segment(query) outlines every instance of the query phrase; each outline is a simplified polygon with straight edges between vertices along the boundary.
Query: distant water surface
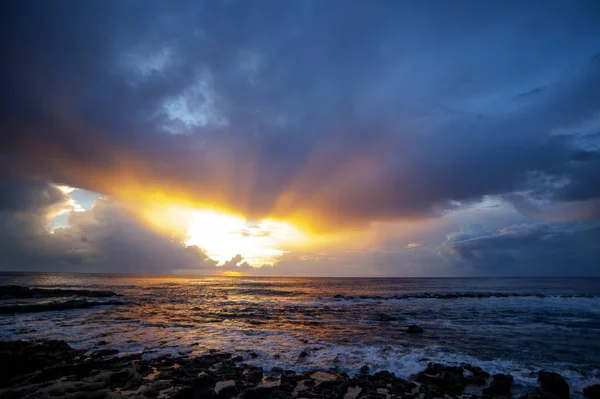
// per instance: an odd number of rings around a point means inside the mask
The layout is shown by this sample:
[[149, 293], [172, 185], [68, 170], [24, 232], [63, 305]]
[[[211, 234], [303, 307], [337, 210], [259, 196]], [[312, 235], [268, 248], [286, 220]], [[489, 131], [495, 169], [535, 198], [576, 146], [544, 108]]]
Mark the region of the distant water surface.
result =
[[[479, 365], [489, 372], [512, 373], [520, 390], [535, 384], [537, 369], [555, 370], [567, 378], [577, 397], [585, 385], [600, 381], [600, 278], [401, 278], [367, 279], [216, 277], [188, 277], [43, 273], [35, 274], [0, 273], [0, 285], [13, 284], [32, 287], [111, 290], [124, 295], [125, 305], [76, 310], [0, 315], [0, 339], [62, 339], [79, 348], [90, 348], [102, 340], [123, 353], [140, 352], [146, 356], [194, 354], [216, 349], [239, 354], [248, 362], [268, 368], [275, 366], [299, 370], [334, 367], [353, 374], [366, 364], [372, 371], [389, 370], [404, 378], [423, 369], [431, 361], [453, 364], [464, 362]], [[53, 300], [52, 299], [0, 300], [0, 306]], [[425, 328], [423, 335], [406, 334], [405, 329], [411, 323]], [[394, 321], [377, 321], [379, 312], [394, 317]]]

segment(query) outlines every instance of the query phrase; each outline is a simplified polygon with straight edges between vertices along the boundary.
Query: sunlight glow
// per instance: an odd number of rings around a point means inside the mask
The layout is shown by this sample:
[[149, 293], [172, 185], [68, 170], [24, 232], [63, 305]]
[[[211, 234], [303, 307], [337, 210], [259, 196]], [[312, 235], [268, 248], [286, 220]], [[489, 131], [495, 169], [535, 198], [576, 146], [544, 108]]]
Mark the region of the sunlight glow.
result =
[[248, 221], [242, 217], [210, 210], [193, 211], [188, 229], [186, 245], [196, 245], [205, 250], [210, 257], [222, 264], [229, 261], [237, 255], [241, 255], [244, 261], [253, 266], [261, 266], [267, 264], [272, 264], [285, 253], [287, 248], [304, 240], [304, 234], [288, 223], [272, 220]]

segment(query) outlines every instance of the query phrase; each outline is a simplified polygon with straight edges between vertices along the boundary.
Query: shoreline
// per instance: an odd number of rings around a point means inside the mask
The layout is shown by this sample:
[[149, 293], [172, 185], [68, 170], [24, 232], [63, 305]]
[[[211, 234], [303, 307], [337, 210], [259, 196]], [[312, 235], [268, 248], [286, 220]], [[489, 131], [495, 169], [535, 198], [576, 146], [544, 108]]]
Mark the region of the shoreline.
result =
[[[0, 399], [23, 398], [173, 398], [177, 399], [192, 398], [282, 398], [329, 398], [357, 399], [372, 398], [461, 398], [465, 399], [488, 398], [512, 398], [512, 376], [504, 374], [491, 375], [478, 367], [465, 364], [458, 366], [448, 366], [431, 362], [426, 369], [405, 380], [387, 371], [368, 375], [368, 367], [363, 367], [360, 374], [353, 376], [332, 369], [328, 370], [317, 369], [301, 373], [276, 367], [267, 370], [244, 363], [241, 357], [217, 351], [198, 356], [162, 356], [145, 360], [140, 354], [120, 356], [117, 350], [97, 347], [86, 350], [73, 349], [65, 341], [0, 341]], [[523, 399], [540, 399], [544, 398], [565, 399], [570, 397], [570, 389], [563, 377], [555, 373], [540, 370], [538, 374], [538, 387], [522, 396]], [[584, 389], [584, 395], [590, 399], [600, 398], [600, 383]]]

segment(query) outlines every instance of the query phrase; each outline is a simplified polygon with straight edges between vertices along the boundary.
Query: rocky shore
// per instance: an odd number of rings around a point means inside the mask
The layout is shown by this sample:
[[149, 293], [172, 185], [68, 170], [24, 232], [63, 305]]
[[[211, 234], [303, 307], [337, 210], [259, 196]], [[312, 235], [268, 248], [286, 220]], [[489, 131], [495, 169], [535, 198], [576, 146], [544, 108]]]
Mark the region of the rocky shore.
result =
[[[317, 370], [300, 373], [275, 367], [268, 371], [243, 363], [242, 358], [226, 353], [211, 353], [196, 357], [163, 357], [144, 359], [139, 355], [120, 356], [117, 350], [101, 349], [85, 351], [72, 349], [67, 343], [60, 341], [0, 341], [0, 398], [124, 398], [240, 398], [244, 399], [265, 398], [328, 398], [353, 399], [376, 398], [460, 398], [465, 399], [488, 398], [512, 398], [513, 376], [502, 374], [491, 375], [478, 367], [468, 365], [452, 366], [430, 363], [426, 369], [407, 380], [400, 379], [385, 371], [370, 375], [366, 365], [356, 377], [333, 370]], [[561, 376], [553, 372], [540, 371], [538, 375], [539, 387], [521, 397], [527, 399], [567, 399], [571, 394], [569, 386]], [[587, 387], [584, 393], [588, 399], [600, 398], [600, 385]]]

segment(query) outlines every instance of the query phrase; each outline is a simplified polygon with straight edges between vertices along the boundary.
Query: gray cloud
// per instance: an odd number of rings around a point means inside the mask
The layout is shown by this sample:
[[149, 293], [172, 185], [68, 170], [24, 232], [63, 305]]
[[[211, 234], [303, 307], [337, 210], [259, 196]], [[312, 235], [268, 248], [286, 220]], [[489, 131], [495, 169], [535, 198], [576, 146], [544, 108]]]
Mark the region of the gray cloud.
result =
[[[103, 2], [87, 6], [68, 1], [54, 8], [43, 2], [15, 2], [7, 6], [3, 52], [13, 61], [2, 66], [2, 97], [3, 165], [19, 172], [119, 196], [117, 181], [123, 169], [137, 180], [171, 188], [190, 197], [215, 200], [254, 215], [277, 212], [303, 211], [336, 224], [431, 216], [452, 207], [452, 201], [475, 201], [485, 195], [502, 194], [529, 187], [528, 173], [536, 171], [573, 180], [569, 187], [547, 194], [561, 201], [593, 199], [597, 162], [574, 163], [571, 156], [581, 151], [573, 137], [549, 137], [552, 130], [589, 118], [600, 110], [600, 65], [592, 55], [598, 52], [597, 3], [558, 2], [551, 5], [499, 5], [481, 7], [476, 1], [453, 6], [420, 4], [406, 11], [404, 4], [322, 3], [277, 4], [268, 1], [260, 14], [255, 5], [183, 1], [168, 5], [160, 2]], [[530, 93], [544, 87], [544, 96], [531, 96], [528, 105], [514, 104], [514, 92]]]
[[[39, 182], [10, 182], [16, 194], [12, 194], [16, 206], [0, 209], [0, 253], [2, 257], [1, 268], [5, 270], [28, 271], [56, 270], [78, 272], [107, 272], [166, 273], [180, 268], [198, 271], [208, 269], [213, 273], [216, 263], [197, 247], [186, 247], [182, 242], [182, 238], [170, 236], [163, 232], [156, 231], [137, 217], [131, 210], [108, 199], [98, 199], [91, 210], [80, 212], [71, 212], [69, 216], [69, 227], [56, 229], [51, 233], [47, 228], [52, 212], [62, 209], [69, 210], [68, 197], [53, 185]], [[29, 209], [15, 209], [17, 204], [29, 204]]]
[[467, 226], [463, 231], [451, 234], [438, 250], [442, 256], [446, 256], [449, 262], [463, 262], [475, 268], [471, 273], [482, 275], [520, 276], [525, 275], [544, 275], [548, 276], [565, 275], [576, 276], [597, 275], [599, 271], [597, 261], [600, 257], [600, 249], [597, 244], [600, 237], [600, 227], [596, 224], [555, 224], [536, 223], [509, 226], [496, 231], [488, 231], [477, 225]]
[[[258, 220], [262, 215], [299, 215], [326, 231], [381, 221], [432, 218], [473, 204], [490, 195], [504, 198], [526, 217], [553, 222], [597, 219], [600, 212], [600, 138], [597, 121], [600, 110], [599, 2], [504, 3], [488, 4], [470, 0], [451, 4], [343, 1], [282, 3], [265, 0], [259, 4], [240, 1], [142, 1], [63, 2], [7, 1], [0, 14], [1, 53], [8, 61], [0, 65], [0, 178], [3, 182], [0, 212], [5, 223], [3, 248], [16, 265], [19, 256], [34, 257], [33, 244], [60, 260], [51, 248], [73, 239], [77, 242], [65, 263], [74, 267], [94, 269], [103, 262], [117, 265], [100, 252], [117, 247], [123, 263], [146, 262], [149, 270], [158, 270], [158, 263], [180, 262], [183, 270], [196, 261], [210, 266], [210, 261], [154, 232], [126, 211], [136, 190], [145, 199], [144, 187], [179, 198], [222, 204]], [[38, 182], [32, 197], [19, 180], [55, 181], [111, 196], [115, 202], [100, 202], [95, 210], [72, 216], [72, 227], [51, 237], [43, 234], [50, 213], [65, 205], [64, 193]], [[489, 256], [489, 263], [521, 259], [510, 251], [471, 250], [458, 242], [451, 244], [460, 260]], [[133, 248], [147, 248], [154, 242], [164, 253], [137, 259]], [[390, 264], [405, 259], [379, 254]], [[41, 255], [30, 264], [43, 264], [45, 257]], [[110, 241], [127, 231], [124, 241]], [[33, 234], [35, 241], [18, 240]], [[577, 233], [594, 235], [593, 229]]]

